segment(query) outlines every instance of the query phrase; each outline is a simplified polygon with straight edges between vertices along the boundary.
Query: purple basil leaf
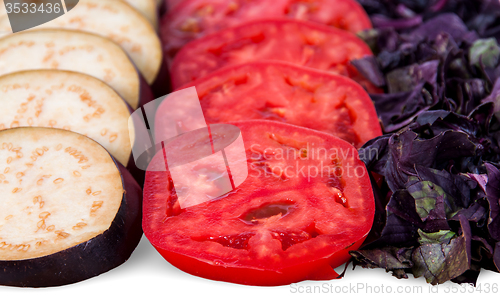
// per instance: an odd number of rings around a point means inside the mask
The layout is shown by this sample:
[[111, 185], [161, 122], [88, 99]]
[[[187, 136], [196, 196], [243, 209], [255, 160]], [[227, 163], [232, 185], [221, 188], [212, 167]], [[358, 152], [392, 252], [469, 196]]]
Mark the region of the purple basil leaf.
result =
[[475, 155], [477, 147], [469, 138], [467, 134], [461, 132], [451, 131], [444, 132], [430, 139], [419, 139], [417, 134], [411, 131], [403, 131], [405, 132], [393, 134], [389, 141], [389, 156], [386, 167], [385, 174], [389, 187], [393, 192], [404, 187], [410, 175], [416, 176], [414, 168], [415, 164], [425, 167], [430, 167], [440, 169], [451, 160]]
[[479, 125], [483, 127], [483, 129], [487, 134], [489, 131], [490, 123], [492, 118], [494, 114], [494, 104], [490, 102], [486, 102], [478, 106], [473, 110], [469, 114], [468, 118], [475, 120]]
[[426, 244], [419, 247], [413, 252], [412, 259], [414, 266], [411, 270], [416, 278], [424, 276], [428, 283], [435, 285], [440, 284], [457, 277], [469, 269], [465, 241], [465, 239], [461, 236], [454, 239], [453, 238], [449, 244]]
[[412, 91], [420, 85], [421, 83], [426, 82], [434, 86], [434, 89], [437, 89], [437, 75], [439, 63], [438, 59], [432, 61], [426, 62], [420, 65], [416, 64], [407, 67], [399, 68], [388, 73], [387, 76], [387, 82], [389, 93], [395, 93], [408, 92]]
[[437, 0], [430, 8], [431, 11], [435, 12], [439, 11], [444, 8], [448, 1], [449, 0]]
[[493, 259], [498, 272], [500, 272], [500, 242], [497, 242], [495, 248]]
[[500, 170], [492, 164], [486, 163], [485, 165], [487, 169], [488, 178], [488, 182], [486, 186], [486, 191], [487, 197], [489, 204], [490, 209], [488, 229], [489, 229], [491, 235], [495, 240], [500, 241]]
[[387, 151], [388, 142], [390, 135], [384, 135], [373, 139], [364, 144], [362, 148], [359, 149], [359, 156], [361, 161], [363, 161], [368, 169], [369, 170], [383, 176], [388, 156]]
[[422, 225], [422, 219], [417, 210], [415, 199], [409, 191], [399, 190], [394, 192], [386, 208], [387, 210], [387, 215], [393, 214], [418, 227]]
[[460, 17], [453, 13], [446, 13], [437, 16], [427, 21], [412, 32], [411, 35], [415, 38], [433, 40], [437, 37], [437, 35], [443, 32], [447, 33], [454, 39], [458, 41], [467, 40], [465, 41], [472, 42], [478, 38], [476, 34], [470, 32]]
[[469, 173], [468, 175], [471, 179], [475, 180], [484, 192], [486, 192], [486, 186], [488, 179], [486, 174], [475, 174]]
[[408, 187], [408, 191], [415, 200], [416, 210], [422, 221], [431, 220], [445, 220], [451, 216], [457, 209], [454, 199], [444, 192], [442, 188], [428, 181], [420, 181]]
[[484, 222], [486, 222], [488, 218], [488, 214], [487, 205], [482, 205], [485, 204], [483, 200], [472, 203], [468, 208], [464, 209], [460, 209], [452, 219], [457, 219], [459, 215], [468, 219], [466, 220], [477, 223], [480, 226], [484, 225]]
[[[479, 124], [475, 121], [465, 116], [454, 113], [450, 113], [445, 117], [441, 118], [441, 117], [436, 118], [426, 129], [429, 129], [433, 135], [437, 135], [445, 132], [451, 130], [464, 133], [468, 135], [470, 140], [472, 141], [481, 134], [481, 128]], [[423, 122], [417, 119], [417, 123]], [[416, 128], [413, 130], [417, 130]]]
[[482, 65], [487, 68], [493, 68], [497, 66], [500, 58], [500, 48], [495, 38], [489, 38], [487, 39], [479, 39], [475, 41], [472, 45], [469, 50], [469, 61], [470, 65], [474, 65], [478, 67]]
[[472, 251], [473, 251], [472, 259], [479, 262], [483, 259], [483, 254], [486, 254], [486, 257], [490, 257], [493, 255], [494, 251], [494, 247], [491, 246], [484, 238], [477, 236], [472, 236], [472, 244], [474, 247]]
[[500, 120], [500, 79], [497, 79], [492, 90], [490, 95], [482, 100], [483, 103], [490, 102], [494, 103], [494, 113], [498, 120]]
[[443, 119], [451, 113], [449, 111], [441, 110], [433, 110], [431, 111], [427, 111], [421, 114], [417, 117], [416, 122], [417, 123], [422, 126], [427, 124], [430, 125], [434, 123], [438, 118]]
[[451, 281], [455, 283], [462, 284], [464, 283], [469, 284], [473, 286], [476, 286], [477, 280], [478, 279], [481, 268], [479, 265], [472, 261], [470, 269], [464, 272], [464, 273], [457, 277], [451, 280]]
[[[386, 132], [391, 132], [397, 129], [388, 129], [392, 123], [401, 121], [410, 118], [411, 121], [418, 110], [426, 107], [426, 101], [422, 93], [423, 83], [420, 87], [416, 87], [414, 91], [410, 92], [391, 94], [370, 94], [380, 119]], [[413, 107], [409, 110], [407, 106], [410, 102]]]
[[398, 278], [408, 278], [404, 271], [411, 268], [414, 265], [411, 261], [412, 248], [401, 248], [387, 247], [385, 248], [369, 250], [355, 251], [349, 252], [354, 259], [356, 264], [360, 265], [365, 268], [383, 268], [387, 271], [392, 271], [394, 276]]
[[379, 54], [382, 50], [386, 51], [391, 52], [396, 50], [401, 41], [401, 38], [397, 32], [392, 28], [387, 28], [385, 29], [371, 29], [363, 31], [357, 33], [358, 36], [366, 42], [373, 52], [375, 54]]
[[429, 181], [443, 189], [443, 191], [449, 195], [454, 198], [454, 203], [462, 207], [468, 207], [470, 200], [470, 192], [472, 188], [475, 188], [476, 184], [470, 185], [465, 177], [458, 176], [454, 176], [450, 173], [444, 170], [441, 171], [417, 165], [416, 170], [418, 176], [421, 181]]
[[374, 28], [394, 28], [398, 30], [412, 28], [422, 24], [422, 16], [418, 15], [409, 18], [401, 19], [390, 19], [382, 15], [375, 15], [371, 18]]
[[361, 59], [352, 61], [351, 62], [361, 74], [365, 77], [377, 87], [382, 87], [386, 84], [384, 76], [379, 67], [376, 58], [373, 56], [368, 56]]
[[375, 239], [364, 247], [370, 249], [375, 247], [392, 246], [411, 246], [417, 244], [417, 234], [418, 229], [423, 227], [423, 224], [415, 209], [415, 201], [407, 191], [403, 190], [400, 190], [393, 193], [386, 207], [386, 217], [385, 222], [380, 222], [374, 228], [381, 229], [379, 238]]
[[385, 210], [386, 205], [385, 200], [386, 194], [384, 190], [380, 189], [376, 181], [370, 173], [370, 181], [373, 189], [375, 204], [375, 213], [373, 221], [373, 225], [371, 229], [362, 246], [363, 248], [368, 245], [380, 238], [384, 227], [386, 223], [386, 208]]
[[462, 228], [462, 235], [454, 238], [448, 243], [444, 243], [424, 244], [415, 249], [412, 255], [412, 260], [413, 264], [412, 271], [415, 277], [425, 276], [427, 282], [434, 285], [441, 284], [447, 281], [458, 277], [467, 271], [471, 265], [471, 232], [468, 222], [465, 218], [460, 220]]
[[450, 240], [455, 236], [455, 232], [448, 230], [441, 230], [437, 232], [429, 233], [423, 232], [422, 230], [418, 230], [419, 236], [419, 242], [421, 245], [428, 244], [439, 244], [444, 243], [449, 244]]
[[396, 11], [399, 16], [408, 19], [413, 17], [416, 15], [415, 12], [403, 4], [398, 4], [396, 8]]

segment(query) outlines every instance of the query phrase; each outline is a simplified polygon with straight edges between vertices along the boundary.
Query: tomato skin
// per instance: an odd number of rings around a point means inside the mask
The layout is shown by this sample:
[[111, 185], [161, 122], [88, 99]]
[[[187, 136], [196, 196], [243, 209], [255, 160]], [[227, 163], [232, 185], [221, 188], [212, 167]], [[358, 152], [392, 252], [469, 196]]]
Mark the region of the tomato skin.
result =
[[251, 1], [245, 0], [188, 0], [175, 6], [173, 10], [161, 20], [160, 33], [164, 44], [165, 56], [172, 58], [178, 50], [188, 42], [223, 29], [251, 21], [263, 19], [270, 19], [287, 18], [313, 22], [349, 31], [353, 33], [372, 28], [371, 21], [362, 7], [354, 0], [255, 0]]
[[171, 10], [175, 8], [178, 5], [183, 2], [187, 2], [184, 0], [165, 0], [166, 6], [167, 10]]
[[185, 46], [177, 55], [172, 63], [171, 70], [172, 85], [174, 89], [213, 72], [224, 67], [260, 60], [273, 60], [287, 62], [300, 66], [321, 70], [353, 78], [366, 86], [371, 84], [360, 76], [349, 61], [373, 55], [370, 48], [360, 39], [349, 32], [320, 25], [292, 20], [265, 20], [245, 24], [240, 26], [223, 30], [192, 42]]
[[340, 277], [333, 269], [347, 262], [351, 257], [348, 251], [353, 251], [358, 249], [366, 237], [364, 237], [351, 246], [332, 255], [331, 258], [321, 260], [314, 263], [306, 263], [298, 265], [279, 271], [264, 271], [256, 269], [227, 266], [216, 266], [195, 258], [166, 250], [156, 246], [153, 247], [172, 265], [185, 272], [204, 278], [218, 281], [222, 281], [246, 285], [261, 286], [275, 286], [286, 285], [306, 280], [331, 280]]
[[[275, 175], [265, 176], [251, 176], [236, 190], [221, 198], [184, 209], [176, 209], [169, 172], [148, 171], [144, 190], [143, 225], [144, 233], [153, 246], [173, 265], [191, 274], [215, 280], [251, 285], [271, 286], [288, 284], [304, 280], [323, 280], [336, 278], [337, 274], [332, 270], [349, 259], [348, 251], [357, 249], [369, 233], [374, 214], [374, 202], [372, 190], [367, 173], [355, 178], [347, 175], [342, 178], [341, 187], [349, 204], [341, 205], [329, 191], [331, 178], [318, 177], [306, 182], [310, 179], [290, 176], [284, 180]], [[255, 120], [231, 123], [240, 128], [244, 139], [249, 166], [260, 166], [260, 161], [254, 158], [252, 144], [271, 145], [277, 141], [287, 147], [299, 144], [305, 141], [315, 143], [320, 147], [337, 148], [346, 153], [337, 166], [365, 166], [357, 157], [357, 151], [345, 141], [330, 135], [312, 130], [282, 123]], [[245, 222], [248, 211], [265, 204], [286, 201], [292, 206], [291, 212], [263, 218], [256, 223]], [[304, 241], [298, 241], [287, 247], [282, 246], [285, 242], [273, 237], [277, 230], [294, 232], [301, 231], [317, 233]], [[240, 235], [252, 233], [247, 247], [242, 247], [238, 241], [228, 245], [219, 242], [216, 238], [227, 237], [236, 232]], [[153, 162], [164, 162], [162, 154], [158, 154]], [[317, 164], [315, 160], [303, 160], [304, 164]], [[313, 230], [307, 231], [312, 222]]]
[[267, 61], [265, 62], [253, 62], [224, 68], [201, 78], [183, 87], [196, 87], [205, 118], [208, 123], [219, 123], [255, 119], [275, 120], [313, 129], [335, 135], [349, 142], [358, 148], [367, 141], [383, 134], [371, 99], [364, 89], [355, 82], [346, 77], [282, 62]]

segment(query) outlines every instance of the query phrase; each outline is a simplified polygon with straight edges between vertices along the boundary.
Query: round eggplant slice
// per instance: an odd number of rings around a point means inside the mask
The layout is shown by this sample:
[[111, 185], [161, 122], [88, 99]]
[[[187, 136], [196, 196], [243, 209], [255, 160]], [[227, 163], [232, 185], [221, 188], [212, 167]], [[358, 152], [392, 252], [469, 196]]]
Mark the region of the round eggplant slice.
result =
[[59, 129], [35, 127], [25, 127], [0, 131], [0, 190], [3, 194], [0, 198], [0, 285], [42, 287], [62, 285], [81, 281], [100, 274], [118, 266], [127, 260], [139, 242], [142, 235], [140, 224], [141, 214], [141, 189], [124, 167], [115, 161], [103, 147], [89, 138], [77, 133]]
[[[80, 30], [97, 34], [109, 38], [118, 44], [124, 49], [134, 62], [149, 84], [151, 84], [155, 79], [162, 63], [162, 51], [160, 41], [154, 27], [146, 17], [124, 1], [110, 0], [80, 0], [78, 4], [68, 13], [42, 25], [35, 28], [60, 28]], [[12, 32], [9, 21], [8, 16], [5, 15], [0, 18], [0, 32]]]
[[131, 140], [129, 135], [134, 135], [134, 131], [129, 134], [128, 120], [131, 114], [128, 106], [114, 90], [101, 81], [90, 76], [80, 73], [56, 70], [33, 70], [8, 74], [0, 77], [0, 103], [3, 107], [0, 111], [0, 130], [11, 128], [32, 126], [39, 127], [51, 127], [74, 131], [94, 139], [107, 149], [120, 163], [127, 165], [129, 161], [131, 152]]
[[24, 70], [39, 69], [56, 69], [80, 72], [93, 76], [105, 82], [115, 89], [126, 101], [134, 109], [141, 105], [146, 103], [154, 98], [148, 85], [142, 78], [135, 67], [126, 54], [118, 45], [106, 38], [96, 35], [80, 31], [56, 29], [45, 29], [17, 33], [0, 38], [0, 61], [9, 61], [9, 63], [0, 63], [0, 75]]

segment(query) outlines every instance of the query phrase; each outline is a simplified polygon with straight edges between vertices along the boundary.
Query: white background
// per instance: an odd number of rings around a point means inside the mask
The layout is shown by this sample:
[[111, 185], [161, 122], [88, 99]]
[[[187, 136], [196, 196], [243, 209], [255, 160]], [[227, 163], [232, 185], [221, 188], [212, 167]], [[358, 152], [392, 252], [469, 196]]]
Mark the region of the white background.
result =
[[[411, 275], [406, 279], [398, 280], [389, 273], [382, 269], [365, 269], [358, 267], [354, 270], [348, 268], [345, 278], [338, 280], [314, 282], [310, 281], [303, 282], [289, 286], [271, 287], [252, 287], [208, 280], [193, 276], [178, 270], [163, 259], [150, 244], [144, 236], [138, 247], [127, 262], [114, 270], [82, 282], [61, 287], [32, 289], [33, 288], [22, 288], [0, 287], [0, 296], [38, 296], [64, 297], [83, 296], [100, 297], [106, 295], [112, 297], [144, 297], [153, 296], [157, 297], [184, 296], [229, 296], [233, 297], [296, 296], [310, 295], [319, 296], [363, 296], [368, 295], [421, 296], [500, 296], [500, 292], [493, 293], [491, 288], [500, 286], [500, 274], [489, 271], [482, 271], [476, 288], [470, 287], [461, 287], [450, 282], [439, 286], [432, 286], [426, 283], [423, 278], [416, 279]], [[306, 291], [315, 289], [316, 293], [306, 293]], [[459, 292], [453, 295], [452, 290]], [[461, 294], [460, 290], [468, 290]], [[489, 293], [486, 292], [489, 287]]]

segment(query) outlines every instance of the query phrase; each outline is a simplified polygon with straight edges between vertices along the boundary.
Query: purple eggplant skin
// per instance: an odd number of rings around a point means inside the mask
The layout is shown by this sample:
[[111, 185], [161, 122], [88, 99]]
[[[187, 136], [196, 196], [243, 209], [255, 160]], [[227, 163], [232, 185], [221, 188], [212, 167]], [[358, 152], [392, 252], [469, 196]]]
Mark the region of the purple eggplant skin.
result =
[[126, 167], [127, 170], [135, 180], [140, 187], [141, 188], [143, 188], [145, 180], [145, 171], [141, 169], [138, 168], [132, 155], [131, 155], [129, 159], [129, 161]]
[[[138, 168], [134, 159], [134, 157], [131, 152], [128, 163], [127, 164], [123, 164], [141, 188], [143, 188], [144, 183], [145, 179], [145, 171]], [[131, 115], [133, 114], [134, 110], [124, 99], [124, 101]], [[145, 81], [144, 82], [149, 90], [151, 97], [153, 97], [152, 93], [149, 88]], [[139, 123], [134, 122], [134, 126], [138, 125]], [[132, 147], [137, 144], [135, 143], [131, 143]], [[135, 132], [136, 134], [138, 130], [139, 131], [136, 127]], [[143, 108], [141, 104], [139, 108]], [[152, 99], [149, 101], [148, 102], [152, 101]], [[119, 161], [114, 160], [117, 162]]]
[[125, 167], [115, 160], [115, 163], [120, 171], [124, 188], [124, 193], [120, 207], [109, 229], [103, 233], [85, 242], [54, 254], [32, 259], [9, 261], [0, 261], [0, 285], [20, 287], [48, 287], [66, 285], [82, 281], [104, 273], [124, 263], [130, 256], [139, 243], [143, 233], [141, 225], [142, 215], [142, 189]]
[[138, 107], [141, 107], [146, 104], [154, 100], [155, 96], [152, 90], [152, 88], [146, 81], [142, 75], [138, 72], [139, 76], [139, 98]]
[[161, 64], [160, 69], [157, 76], [155, 80], [151, 86], [151, 88], [156, 98], [158, 98], [168, 94], [174, 91], [172, 88], [171, 83], [171, 79], [170, 75], [169, 66], [165, 59], [164, 59]]

